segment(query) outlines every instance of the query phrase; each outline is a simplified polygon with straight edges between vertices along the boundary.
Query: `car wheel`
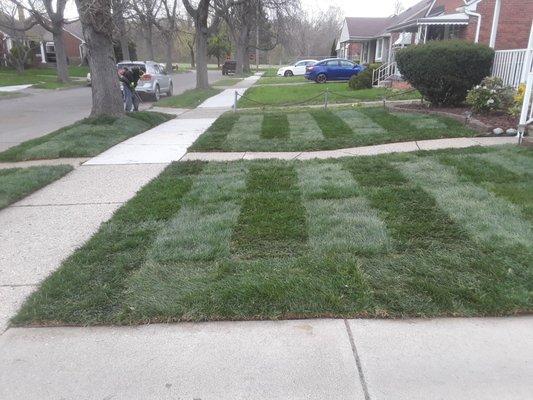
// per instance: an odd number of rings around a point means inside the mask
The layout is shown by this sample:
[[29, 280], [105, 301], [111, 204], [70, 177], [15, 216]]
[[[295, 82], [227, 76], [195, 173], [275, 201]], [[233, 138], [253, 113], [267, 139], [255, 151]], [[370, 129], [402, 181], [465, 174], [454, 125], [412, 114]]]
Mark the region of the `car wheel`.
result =
[[166, 93], [168, 97], [171, 97], [173, 94], [173, 83], [171, 82], [169, 86], [169, 88], [167, 92]]
[[153, 100], [156, 102], [160, 100], [161, 96], [160, 88], [159, 85], [156, 85], [155, 90], [153, 96]]
[[327, 80], [327, 78], [325, 74], [323, 73], [319, 73], [321, 74], [318, 74], [315, 80], [318, 83], [325, 83]]
[[288, 70], [286, 72], [285, 70], [284, 76], [287, 77], [292, 77], [294, 75], [292, 71]]

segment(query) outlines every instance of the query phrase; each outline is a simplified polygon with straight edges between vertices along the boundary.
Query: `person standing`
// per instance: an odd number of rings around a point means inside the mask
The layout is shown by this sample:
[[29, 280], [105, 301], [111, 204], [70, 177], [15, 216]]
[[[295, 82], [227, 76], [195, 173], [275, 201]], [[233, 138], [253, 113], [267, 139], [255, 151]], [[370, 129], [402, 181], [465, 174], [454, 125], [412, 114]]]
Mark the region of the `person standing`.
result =
[[122, 84], [123, 90], [124, 108], [126, 112], [131, 112], [134, 104], [133, 81], [134, 78], [132, 73], [126, 66], [121, 70], [120, 77], [120, 81]]

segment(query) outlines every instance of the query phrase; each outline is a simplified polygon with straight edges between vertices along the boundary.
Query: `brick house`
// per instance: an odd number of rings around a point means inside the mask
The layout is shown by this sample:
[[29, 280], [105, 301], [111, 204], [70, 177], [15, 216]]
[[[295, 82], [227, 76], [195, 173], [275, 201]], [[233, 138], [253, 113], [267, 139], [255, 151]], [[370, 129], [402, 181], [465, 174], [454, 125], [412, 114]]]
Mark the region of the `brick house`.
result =
[[[340, 57], [353, 58], [357, 56], [362, 63], [380, 62], [386, 64], [394, 63], [394, 55], [396, 49], [433, 40], [461, 39], [488, 45], [497, 50], [506, 50], [527, 49], [533, 15], [533, 0], [423, 0], [397, 15], [384, 18], [345, 18], [338, 41], [338, 53]], [[524, 56], [517, 54], [517, 59]]]
[[[15, 40], [19, 40], [33, 49], [33, 55], [31, 62], [33, 66], [51, 64], [55, 63], [55, 49], [52, 34], [40, 26], [36, 25], [25, 31], [6, 28], [12, 24], [13, 20], [7, 15], [3, 15], [0, 11], [0, 65], [6, 65], [7, 55], [12, 48]], [[83, 60], [85, 48], [83, 36], [80, 21], [75, 21], [64, 26], [64, 40], [69, 63], [74, 64], [78, 64]], [[14, 21], [15, 25], [23, 26], [20, 21]]]

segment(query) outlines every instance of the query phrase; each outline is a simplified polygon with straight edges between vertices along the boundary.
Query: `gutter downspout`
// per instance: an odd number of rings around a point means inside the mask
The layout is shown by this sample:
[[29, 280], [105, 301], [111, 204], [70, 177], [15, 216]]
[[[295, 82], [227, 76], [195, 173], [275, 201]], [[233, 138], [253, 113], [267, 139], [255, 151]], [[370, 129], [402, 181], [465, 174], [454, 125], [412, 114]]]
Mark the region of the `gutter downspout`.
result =
[[467, 9], [468, 4], [468, 0], [464, 0], [465, 6], [464, 11], [466, 15], [472, 16], [477, 18], [476, 34], [475, 35], [474, 43], [478, 43], [479, 42], [479, 38], [481, 22], [481, 14], [471, 11]]
[[501, 4], [501, 0], [496, 0], [494, 10], [493, 20], [492, 23], [490, 39], [489, 44], [490, 47], [493, 48], [495, 47], [496, 38], [497, 34], [499, 19]]

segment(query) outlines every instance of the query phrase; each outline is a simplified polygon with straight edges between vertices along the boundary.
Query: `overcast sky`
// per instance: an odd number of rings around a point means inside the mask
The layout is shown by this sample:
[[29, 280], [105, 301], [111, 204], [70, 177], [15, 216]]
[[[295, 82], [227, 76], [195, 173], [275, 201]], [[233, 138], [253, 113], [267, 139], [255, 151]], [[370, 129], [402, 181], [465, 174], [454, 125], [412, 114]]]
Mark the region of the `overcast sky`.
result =
[[[351, 17], [385, 17], [393, 14], [394, 8], [395, 0], [329, 0], [325, 1], [319, 0], [301, 0], [302, 7], [310, 12], [315, 13], [318, 11], [327, 9], [331, 5], [338, 6], [344, 12], [344, 16]], [[404, 10], [420, 1], [421, 0], [401, 0]]]
[[[393, 14], [394, 8], [395, 0], [314, 0], [301, 0], [302, 7], [310, 13], [315, 14], [326, 9], [331, 5], [337, 6], [344, 12], [344, 16], [353, 17], [385, 17]], [[73, 18], [77, 16], [75, 5], [73, 0], [68, 2], [66, 13], [68, 18]], [[400, 0], [405, 9], [415, 4], [421, 0]]]

